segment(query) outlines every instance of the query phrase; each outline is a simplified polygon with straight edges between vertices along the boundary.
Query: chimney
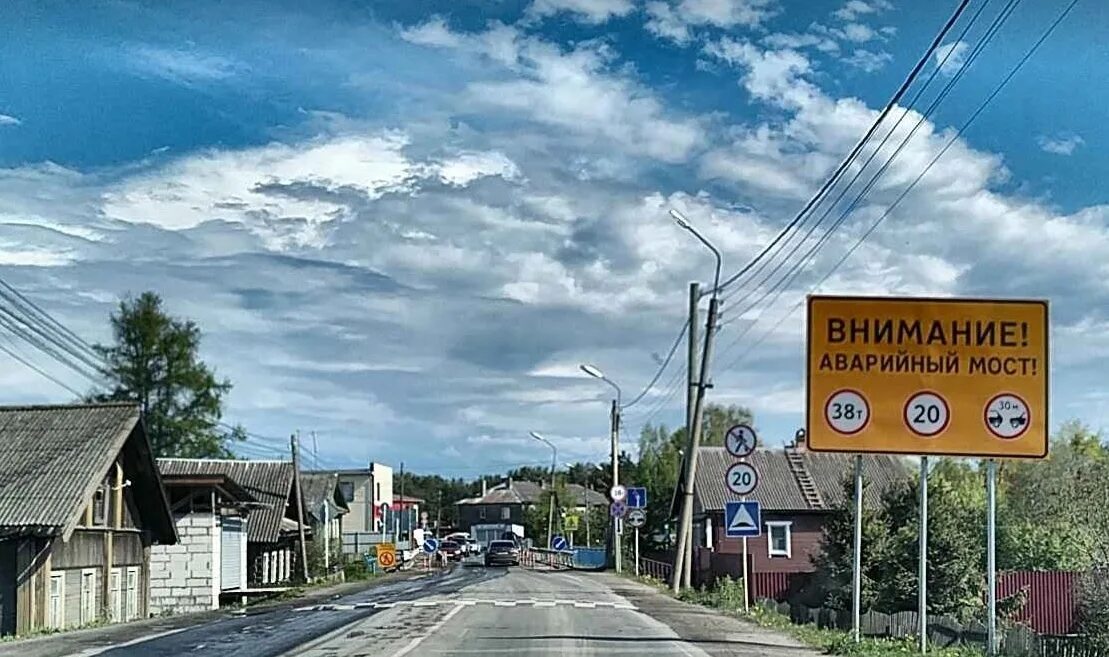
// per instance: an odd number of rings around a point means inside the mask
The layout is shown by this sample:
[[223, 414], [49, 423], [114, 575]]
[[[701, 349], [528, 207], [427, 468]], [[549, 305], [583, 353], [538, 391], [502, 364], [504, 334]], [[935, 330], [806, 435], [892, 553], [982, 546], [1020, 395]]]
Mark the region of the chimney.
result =
[[481, 494], [484, 498], [487, 494], [487, 483], [485, 478], [481, 478]]
[[798, 429], [795, 434], [793, 447], [799, 451], [805, 451], [807, 446], [806, 441], [806, 433], [804, 429]]

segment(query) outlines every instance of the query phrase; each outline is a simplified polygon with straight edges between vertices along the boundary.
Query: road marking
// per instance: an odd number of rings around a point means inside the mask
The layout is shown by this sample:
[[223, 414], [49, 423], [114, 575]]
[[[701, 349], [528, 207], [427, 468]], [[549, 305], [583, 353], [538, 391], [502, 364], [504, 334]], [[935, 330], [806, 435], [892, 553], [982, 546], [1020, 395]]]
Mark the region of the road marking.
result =
[[71, 657], [94, 657], [102, 654], [108, 651], [135, 645], [145, 642], [175, 634], [191, 628], [187, 627], [183, 627], [140, 637], [123, 643], [115, 643], [104, 647], [90, 648], [75, 654]]
[[623, 610], [637, 610], [636, 605], [623, 601], [601, 601], [564, 599], [550, 600], [521, 599], [513, 600], [482, 599], [438, 600], [418, 599], [389, 602], [366, 602], [350, 604], [332, 604], [312, 605], [295, 608], [296, 612], [323, 611], [346, 611], [368, 609], [391, 609], [401, 606], [428, 608], [440, 606], [468, 607], [490, 605], [503, 608], [516, 607], [551, 608], [561, 606], [583, 609], [609, 608]]
[[416, 648], [426, 639], [438, 631], [452, 618], [464, 608], [463, 606], [456, 606], [448, 612], [434, 625], [430, 629], [425, 635], [415, 638], [408, 644], [390, 657], [402, 657], [413, 651]]

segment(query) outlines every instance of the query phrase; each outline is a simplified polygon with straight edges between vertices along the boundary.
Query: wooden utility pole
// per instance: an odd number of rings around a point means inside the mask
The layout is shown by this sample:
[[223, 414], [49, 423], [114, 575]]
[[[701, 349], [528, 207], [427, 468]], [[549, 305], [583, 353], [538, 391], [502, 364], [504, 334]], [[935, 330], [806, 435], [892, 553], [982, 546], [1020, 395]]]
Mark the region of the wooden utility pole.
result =
[[297, 514], [303, 577], [306, 583], [310, 581], [307, 553], [306, 539], [304, 525], [304, 502], [302, 492], [300, 471], [299, 440], [298, 432], [291, 435], [291, 449], [294, 472], [294, 482], [297, 499]]

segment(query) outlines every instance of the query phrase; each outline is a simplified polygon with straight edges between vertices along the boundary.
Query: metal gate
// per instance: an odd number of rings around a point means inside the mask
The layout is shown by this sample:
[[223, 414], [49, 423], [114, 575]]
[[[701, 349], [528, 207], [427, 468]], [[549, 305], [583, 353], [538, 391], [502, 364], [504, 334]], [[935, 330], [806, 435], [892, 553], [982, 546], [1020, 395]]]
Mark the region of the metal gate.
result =
[[223, 517], [221, 521], [221, 590], [233, 590], [245, 588], [244, 557], [244, 549], [245, 535], [243, 518]]

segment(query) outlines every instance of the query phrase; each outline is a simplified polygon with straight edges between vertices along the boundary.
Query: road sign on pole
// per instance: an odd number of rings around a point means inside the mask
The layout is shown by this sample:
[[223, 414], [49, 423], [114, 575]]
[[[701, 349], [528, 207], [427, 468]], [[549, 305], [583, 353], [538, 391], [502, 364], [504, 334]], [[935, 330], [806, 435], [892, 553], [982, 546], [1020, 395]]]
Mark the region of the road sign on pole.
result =
[[610, 498], [615, 502], [623, 502], [627, 496], [627, 489], [625, 486], [617, 484], [610, 488]]
[[809, 449], [817, 451], [994, 457], [1045, 458], [1048, 447], [1048, 309], [1046, 301], [810, 296], [808, 326], [806, 437]]
[[757, 488], [758, 482], [758, 474], [756, 469], [751, 464], [744, 462], [736, 462], [729, 467], [725, 474], [725, 482], [728, 488], [735, 494], [742, 497], [750, 494]]
[[392, 543], [379, 543], [376, 547], [377, 564], [384, 568], [393, 568], [396, 564], [396, 560], [395, 545]]
[[725, 436], [725, 446], [728, 452], [736, 458], [745, 458], [751, 455], [755, 450], [757, 446], [757, 436], [753, 428], [745, 424], [739, 424], [730, 428]]
[[627, 516], [627, 523], [634, 528], [638, 528], [644, 526], [646, 522], [646, 514], [644, 510], [640, 509], [632, 509]]
[[579, 520], [580, 516], [573, 514], [568, 514], [563, 519], [563, 527], [565, 531], [572, 533], [579, 530]]
[[623, 502], [615, 501], [610, 504], [610, 515], [614, 518], [622, 518], [626, 515], [627, 507]]
[[569, 546], [566, 538], [561, 535], [554, 535], [551, 540], [550, 548], [553, 550], [562, 551], [567, 550]]
[[647, 495], [646, 488], [642, 487], [627, 487], [626, 502], [628, 507], [634, 509], [645, 508], [647, 505]]
[[439, 547], [439, 543], [438, 539], [431, 537], [424, 539], [422, 546], [424, 552], [428, 554], [432, 554], [438, 551]]
[[725, 536], [729, 538], [757, 537], [761, 535], [761, 510], [760, 503], [756, 501], [726, 501], [725, 506]]

